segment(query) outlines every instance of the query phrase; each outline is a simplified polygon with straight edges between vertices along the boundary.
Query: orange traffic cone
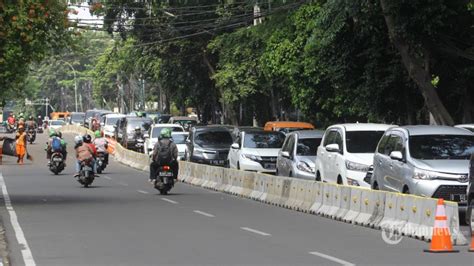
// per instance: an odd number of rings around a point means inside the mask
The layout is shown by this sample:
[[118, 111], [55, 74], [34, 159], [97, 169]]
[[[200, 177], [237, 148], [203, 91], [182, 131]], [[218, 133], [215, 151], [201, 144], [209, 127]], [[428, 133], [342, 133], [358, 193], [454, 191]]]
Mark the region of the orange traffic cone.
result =
[[469, 250], [467, 251], [471, 252], [474, 252], [474, 232], [471, 232], [471, 245]]
[[431, 245], [429, 250], [423, 250], [426, 252], [437, 253], [460, 252], [457, 250], [453, 250], [452, 242], [451, 241], [451, 237], [447, 223], [446, 211], [444, 204], [444, 199], [440, 198], [438, 200], [434, 225], [432, 238]]

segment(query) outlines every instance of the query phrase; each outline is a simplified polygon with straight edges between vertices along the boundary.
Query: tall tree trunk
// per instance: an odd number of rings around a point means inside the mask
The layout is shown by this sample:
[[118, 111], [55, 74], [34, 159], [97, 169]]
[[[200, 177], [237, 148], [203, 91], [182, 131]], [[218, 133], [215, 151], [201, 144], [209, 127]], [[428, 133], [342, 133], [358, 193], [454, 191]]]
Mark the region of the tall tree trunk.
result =
[[466, 87], [463, 99], [462, 107], [463, 113], [462, 123], [470, 123], [474, 122], [474, 107], [472, 103], [472, 96], [473, 96], [471, 91], [466, 88], [468, 87]]
[[[223, 97], [223, 93], [224, 92], [219, 89], [218, 88], [217, 95], [218, 101], [220, 103], [223, 117], [223, 120], [226, 121], [228, 116], [232, 116], [233, 111], [232, 108], [232, 104], [225, 104]], [[210, 62], [206, 54], [207, 53], [203, 53], [203, 61], [204, 63], [208, 68], [210, 75], [210, 77], [215, 76], [216, 72], [214, 68]], [[232, 118], [230, 118], [230, 120], [235, 120]]]
[[381, 6], [390, 38], [402, 57], [402, 61], [410, 76], [417, 85], [421, 92], [425, 101], [425, 103], [429, 111], [437, 123], [441, 125], [453, 125], [454, 123], [453, 119], [441, 101], [437, 93], [435, 88], [431, 83], [431, 75], [423, 66], [423, 64], [419, 58], [413, 53], [411, 48], [407, 42], [400, 36], [396, 32], [395, 21], [389, 10], [389, 0], [380, 0]]

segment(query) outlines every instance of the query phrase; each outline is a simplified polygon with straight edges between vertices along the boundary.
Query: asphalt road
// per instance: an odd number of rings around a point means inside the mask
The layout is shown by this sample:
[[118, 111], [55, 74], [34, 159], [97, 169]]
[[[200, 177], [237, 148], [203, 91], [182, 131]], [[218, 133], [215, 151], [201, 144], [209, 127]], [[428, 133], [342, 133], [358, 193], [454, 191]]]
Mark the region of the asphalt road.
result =
[[[28, 265], [342, 265], [356, 264], [361, 265], [474, 265], [474, 253], [466, 253], [467, 247], [456, 247], [462, 251], [456, 254], [429, 254], [422, 252], [429, 244], [405, 237], [397, 246], [384, 243], [380, 231], [335, 221], [326, 218], [301, 213], [179, 183], [169, 196], [161, 196], [146, 182], [147, 174], [124, 166], [112, 160], [104, 174], [96, 180], [91, 188], [82, 188], [73, 178], [73, 156], [69, 156], [68, 167], [61, 175], [55, 176], [47, 170], [44, 148], [46, 137], [42, 136], [29, 149], [35, 160], [19, 167], [13, 157], [4, 157], [0, 170], [5, 184], [0, 211], [7, 234], [12, 265]], [[13, 208], [6, 208], [9, 204], [9, 198]]]

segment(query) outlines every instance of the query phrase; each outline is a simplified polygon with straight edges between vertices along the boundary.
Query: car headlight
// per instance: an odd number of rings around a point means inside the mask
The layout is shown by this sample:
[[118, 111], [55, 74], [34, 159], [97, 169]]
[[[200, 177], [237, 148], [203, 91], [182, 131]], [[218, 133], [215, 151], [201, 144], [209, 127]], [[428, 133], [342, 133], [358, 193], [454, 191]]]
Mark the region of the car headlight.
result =
[[349, 161], [346, 161], [346, 169], [349, 170], [362, 172], [366, 172], [368, 171], [370, 166], [368, 165], [358, 163]]
[[242, 154], [242, 156], [241, 154], [242, 158], [247, 159], [254, 161], [260, 161], [263, 159], [260, 156], [248, 154]]
[[198, 148], [194, 148], [193, 153], [195, 155], [204, 155], [202, 154], [206, 151], [205, 150]]
[[437, 178], [439, 173], [431, 171], [424, 170], [415, 168], [413, 177], [414, 179], [425, 180], [432, 180]]
[[297, 165], [297, 169], [308, 173], [314, 174], [315, 172], [314, 168], [311, 167], [308, 163], [304, 162], [299, 162]]

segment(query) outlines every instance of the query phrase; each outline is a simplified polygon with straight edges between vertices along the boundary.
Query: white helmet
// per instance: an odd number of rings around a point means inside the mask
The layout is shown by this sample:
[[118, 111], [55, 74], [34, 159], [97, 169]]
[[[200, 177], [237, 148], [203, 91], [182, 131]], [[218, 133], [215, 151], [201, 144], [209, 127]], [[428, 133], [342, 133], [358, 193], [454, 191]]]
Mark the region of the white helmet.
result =
[[79, 136], [75, 136], [74, 140], [75, 144], [82, 144], [83, 142], [83, 137], [78, 135]]

